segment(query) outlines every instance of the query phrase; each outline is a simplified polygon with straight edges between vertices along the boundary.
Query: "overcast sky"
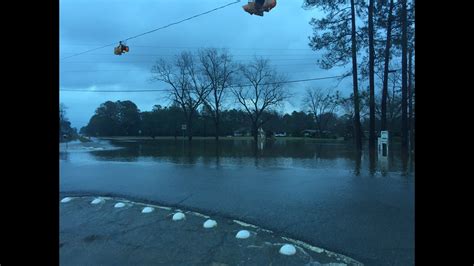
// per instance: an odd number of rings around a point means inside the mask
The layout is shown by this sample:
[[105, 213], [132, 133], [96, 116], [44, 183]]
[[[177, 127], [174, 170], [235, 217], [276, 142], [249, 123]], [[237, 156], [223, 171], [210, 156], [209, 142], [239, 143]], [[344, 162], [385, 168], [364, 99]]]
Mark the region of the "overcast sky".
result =
[[[67, 115], [73, 126], [79, 129], [86, 125], [98, 106], [108, 100], [132, 100], [141, 111], [150, 111], [155, 104], [168, 105], [164, 92], [92, 92], [96, 90], [126, 90], [161, 89], [166, 88], [166, 84], [149, 82], [151, 66], [161, 57], [170, 58], [182, 50], [196, 51], [200, 48], [206, 47], [227, 48], [235, 61], [243, 62], [251, 60], [255, 55], [264, 56], [279, 70], [286, 73], [290, 80], [324, 77], [338, 75], [347, 70], [340, 69], [324, 70], [317, 67], [318, 53], [312, 51], [308, 45], [308, 37], [312, 35], [312, 29], [308, 22], [319, 13], [315, 10], [304, 10], [302, 6], [303, 0], [278, 0], [277, 6], [263, 17], [251, 16], [240, 7], [248, 1], [238, 3], [183, 23], [128, 41], [130, 52], [121, 56], [114, 55], [112, 46], [69, 58], [60, 61], [60, 89], [77, 90], [87, 90], [91, 92], [78, 92], [60, 91], [60, 102], [67, 106]], [[60, 0], [60, 58], [119, 41], [127, 38], [186, 18], [232, 2], [232, 0]], [[287, 103], [282, 111], [302, 110], [301, 101], [302, 94], [307, 87], [335, 87], [339, 80], [324, 80], [292, 84], [289, 89], [295, 96]], [[351, 91], [350, 78], [346, 78], [338, 87], [345, 95]]]

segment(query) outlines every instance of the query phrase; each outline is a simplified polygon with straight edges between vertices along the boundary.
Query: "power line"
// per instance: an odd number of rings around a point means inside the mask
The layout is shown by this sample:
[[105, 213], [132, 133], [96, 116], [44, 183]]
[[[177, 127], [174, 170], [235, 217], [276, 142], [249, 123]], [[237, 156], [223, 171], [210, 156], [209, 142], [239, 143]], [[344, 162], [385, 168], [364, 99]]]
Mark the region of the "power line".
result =
[[[168, 89], [159, 89], [139, 90], [93, 90], [95, 91], [87, 90], [82, 90], [64, 89], [59, 90], [61, 91], [82, 92], [168, 92], [172, 90]], [[332, 76], [315, 78], [306, 79], [294, 80], [278, 82], [273, 82], [261, 84], [259, 85], [265, 85], [284, 84], [302, 82], [314, 81], [318, 80], [331, 79], [337, 78], [344, 77], [344, 75], [340, 75], [336, 76]], [[242, 87], [246, 87], [253, 86], [252, 84], [246, 84], [242, 85], [240, 84], [236, 84], [238, 85], [229, 86], [224, 88]]]
[[[143, 69], [137, 69], [120, 69], [100, 70], [75, 70], [65, 71], [61, 71], [61, 73], [88, 73], [107, 72], [129, 72], [138, 71], [143, 72]], [[300, 70], [286, 71], [285, 69], [284, 73], [314, 73], [314, 71], [304, 71]], [[282, 67], [286, 66], [291, 67], [294, 65], [282, 65]]]
[[159, 89], [141, 90], [113, 90], [115, 91], [109, 90], [92, 90], [94, 91], [88, 90], [82, 90], [66, 89], [62, 89], [59, 91], [76, 92], [168, 92], [171, 90], [167, 89]]
[[[258, 54], [254, 53], [256, 54], [231, 54], [233, 57], [246, 56], [252, 57], [257, 56], [316, 56], [316, 54], [315, 53], [295, 54], [283, 54], [279, 53], [275, 54]], [[126, 57], [129, 58], [127, 57], [141, 56], [154, 56], [173, 57], [177, 55], [176, 53], [170, 54], [172, 53], [168, 54], [131, 54]], [[101, 53], [99, 54], [89, 54], [92, 55], [113, 55], [109, 53]]]
[[144, 35], [149, 34], [156, 31], [184, 22], [203, 15], [213, 12], [217, 10], [222, 9], [226, 7], [240, 2], [240, 0], [237, 0], [237, 1], [230, 3], [227, 4], [213, 9], [199, 14], [193, 16], [182, 20], [177, 22], [171, 23], [165, 26], [140, 34], [136, 35], [137, 36], [130, 37], [124, 40], [125, 41], [132, 39], [137, 38]]
[[[87, 70], [61, 70], [61, 73], [77, 73], [84, 72], [82, 73], [93, 72], [114, 72], [116, 71], [120, 72], [125, 71], [143, 71], [143, 69], [138, 68], [136, 69], [107, 69]], [[317, 64], [313, 63], [303, 63], [299, 64], [276, 64], [272, 66], [279, 67], [286, 67], [305, 66], [314, 66]]]
[[[215, 47], [219, 49], [224, 48], [224, 49], [233, 50], [287, 50], [285, 51], [291, 50], [308, 51], [312, 51], [310, 47], [306, 48], [263, 48], [235, 47], [231, 47], [227, 46], [225, 47], [220, 47], [222, 48], [217, 47]], [[201, 49], [204, 47], [202, 46], [162, 46], [142, 45], [134, 45], [134, 47], [146, 47], [164, 49]], [[62, 46], [94, 46], [97, 44], [66, 44], [64, 45], [59, 45]]]
[[106, 47], [111, 46], [116, 44], [116, 42], [109, 44], [99, 47], [84, 51], [84, 52], [77, 53], [70, 56], [65, 57], [59, 60], [62, 60], [76, 56], [80, 55], [93, 51], [101, 49]]
[[[209, 13], [213, 12], [226, 7], [240, 2], [242, 0], [238, 0], [234, 2], [232, 2], [227, 4], [210, 10], [193, 16], [187, 18], [177, 22], [171, 23], [167, 25], [139, 34], [125, 39], [124, 41], [130, 40], [159, 30], [178, 24]], [[89, 52], [101, 49], [116, 44], [115, 42], [110, 44], [109, 44], [99, 47], [84, 51], [84, 52], [79, 53], [69, 56], [62, 58], [61, 60], [84, 54]]]
[[[100, 72], [121, 71], [136, 71], [140, 70], [141, 71], [145, 69], [143, 67], [129, 68], [120, 68], [120, 67], [116, 69], [92, 69], [88, 68], [84, 69], [78, 68], [80, 69], [69, 69], [69, 67], [62, 67], [61, 69], [60, 67], [60, 72], [64, 73], [73, 72]], [[305, 62], [287, 63], [283, 62], [283, 63], [276, 64], [272, 64], [272, 67], [282, 68], [287, 67], [297, 67], [316, 66], [316, 62]], [[244, 63], [253, 62], [251, 61], [242, 61], [244, 60], [238, 62]]]
[[[83, 64], [93, 64], [91, 65], [107, 64], [120, 66], [125, 65], [141, 64], [145, 63], [151, 64], [155, 64], [158, 60], [133, 60], [129, 61], [76, 61], [62, 62], [61, 65], [62, 68], [75, 66], [82, 67], [82, 66], [87, 67]], [[286, 62], [290, 63], [305, 64], [316, 64], [318, 58], [276, 58], [269, 61], [278, 63], [273, 65], [278, 66]], [[239, 59], [237, 60], [233, 60], [233, 62], [238, 63], [246, 63], [253, 62], [253, 59]], [[296, 64], [291, 64], [294, 65]]]
[[[122, 61], [118, 62], [108, 61], [75, 61], [65, 62], [63, 63], [84, 64], [118, 64], [122, 64], [145, 63], [155, 63], [158, 61], [156, 60], [134, 60], [130, 61]], [[317, 62], [315, 61], [319, 58], [279, 58], [275, 59], [271, 59], [270, 61], [312, 61]], [[233, 60], [233, 62], [239, 63], [246, 62], [254, 62], [254, 60], [252, 59], [241, 59], [237, 60]], [[71, 66], [73, 65], [69, 65], [67, 66]]]

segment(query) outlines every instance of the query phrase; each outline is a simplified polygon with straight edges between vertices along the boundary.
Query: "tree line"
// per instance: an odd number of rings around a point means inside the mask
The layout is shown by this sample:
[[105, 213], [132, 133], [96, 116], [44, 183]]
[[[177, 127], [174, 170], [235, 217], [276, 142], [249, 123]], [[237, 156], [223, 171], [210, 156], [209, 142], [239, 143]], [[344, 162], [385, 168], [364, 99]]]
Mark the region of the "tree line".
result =
[[[211, 109], [204, 105], [192, 114], [194, 126], [182, 131], [182, 125], [187, 125], [188, 116], [179, 105], [175, 103], [169, 106], [155, 105], [151, 111], [140, 111], [134, 102], [128, 101], [104, 102], [98, 107], [86, 126], [80, 129], [80, 133], [89, 136], [99, 137], [110, 136], [179, 136], [186, 135], [210, 137], [208, 136], [216, 136], [215, 117]], [[338, 138], [353, 139], [353, 96], [342, 97], [339, 92], [328, 89], [308, 88], [301, 104], [305, 111], [294, 111], [290, 113], [282, 113], [274, 110], [262, 112], [260, 116], [262, 123], [261, 127], [269, 136], [279, 133], [284, 133], [288, 136], [299, 137], [307, 136], [322, 138]], [[233, 108], [219, 110], [219, 128], [218, 136], [253, 135], [253, 122], [245, 110]], [[396, 90], [389, 97], [391, 103], [389, 107], [389, 121], [390, 128], [396, 135], [400, 135], [400, 97]], [[366, 132], [369, 127], [368, 113], [369, 91], [363, 91], [360, 96], [361, 106], [362, 127]], [[380, 109], [377, 114], [377, 125], [380, 125]]]

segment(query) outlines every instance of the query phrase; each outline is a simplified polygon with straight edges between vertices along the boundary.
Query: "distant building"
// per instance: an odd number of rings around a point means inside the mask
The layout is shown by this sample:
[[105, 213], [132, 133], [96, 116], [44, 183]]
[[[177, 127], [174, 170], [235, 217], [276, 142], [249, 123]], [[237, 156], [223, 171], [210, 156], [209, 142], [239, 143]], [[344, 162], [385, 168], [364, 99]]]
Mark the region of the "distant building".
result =
[[306, 129], [302, 131], [302, 135], [306, 137], [315, 137], [318, 133], [319, 135], [319, 130]]
[[246, 136], [250, 136], [250, 130], [246, 128], [240, 128], [242, 129], [235, 130], [233, 134], [234, 137]]
[[310, 129], [306, 129], [302, 131], [302, 135], [304, 135], [306, 137], [326, 137], [330, 136], [331, 132], [330, 131], [322, 130], [324, 131]]

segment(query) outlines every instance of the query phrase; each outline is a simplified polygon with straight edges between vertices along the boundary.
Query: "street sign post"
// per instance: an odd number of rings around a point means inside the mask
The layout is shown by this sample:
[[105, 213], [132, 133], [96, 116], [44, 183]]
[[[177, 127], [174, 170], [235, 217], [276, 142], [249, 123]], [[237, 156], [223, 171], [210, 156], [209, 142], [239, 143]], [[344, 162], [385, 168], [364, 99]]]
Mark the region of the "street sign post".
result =
[[378, 150], [379, 158], [387, 158], [388, 156], [389, 135], [388, 131], [381, 131], [380, 137], [378, 139]]

